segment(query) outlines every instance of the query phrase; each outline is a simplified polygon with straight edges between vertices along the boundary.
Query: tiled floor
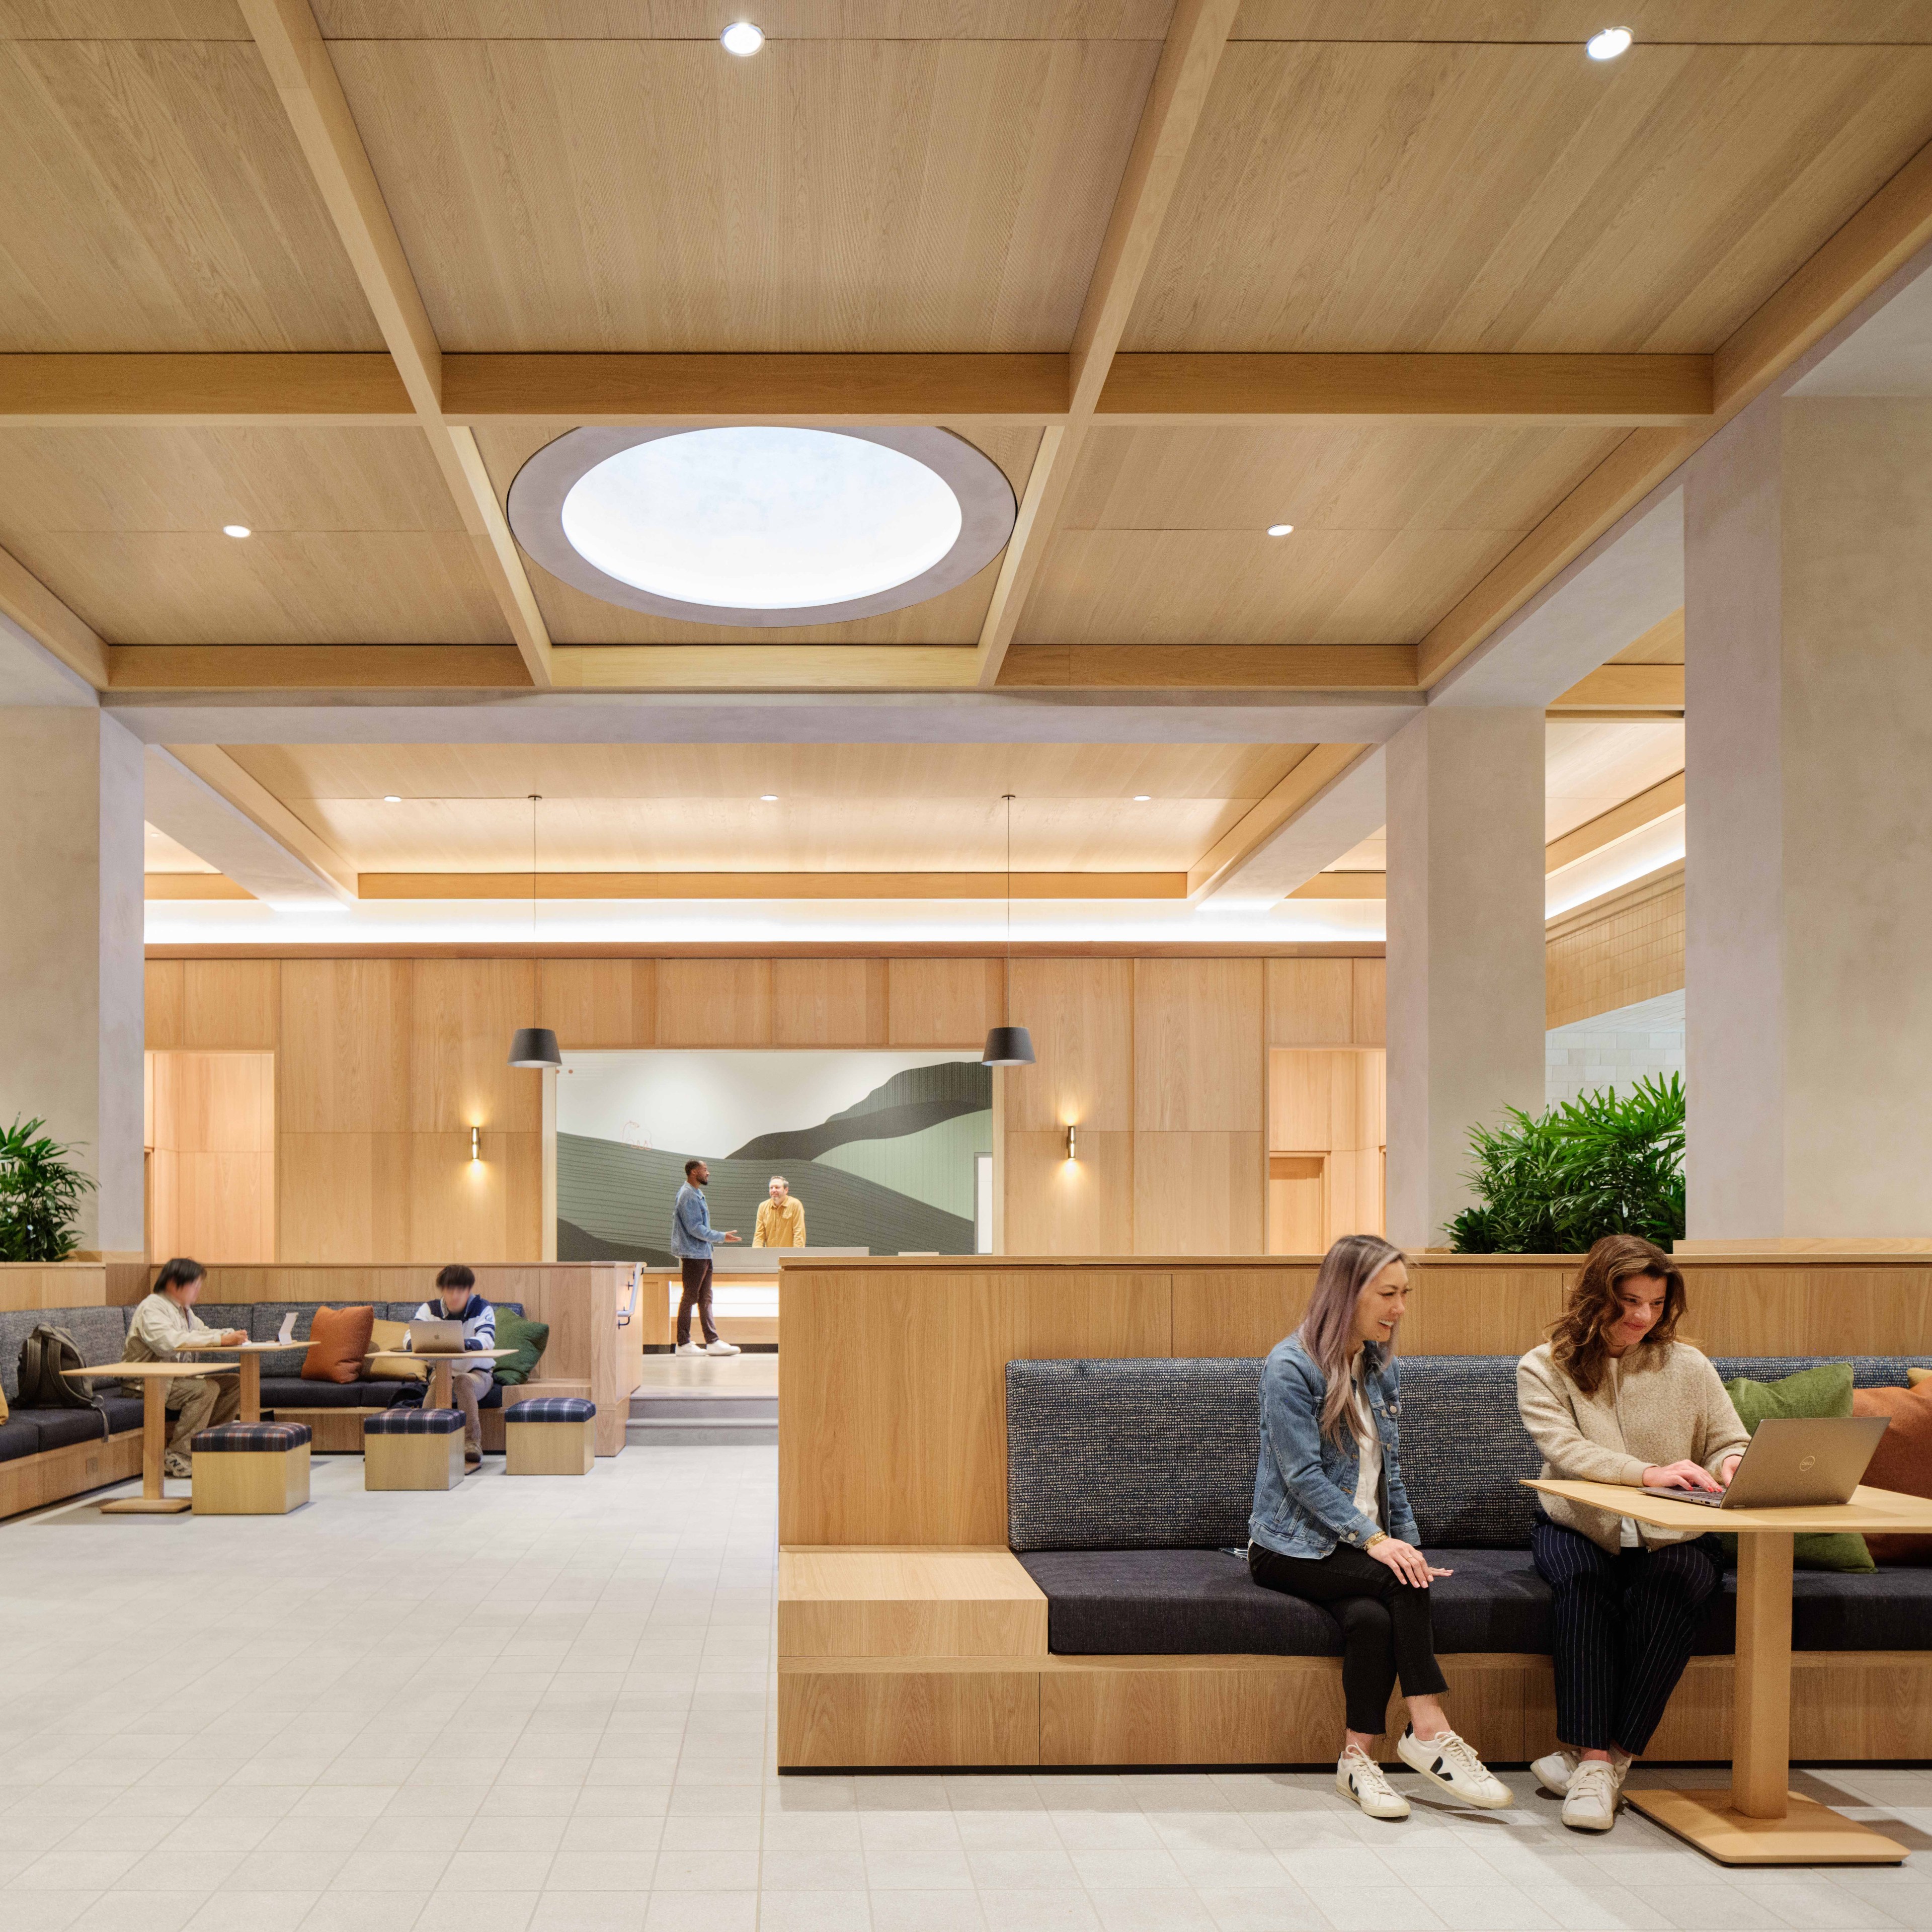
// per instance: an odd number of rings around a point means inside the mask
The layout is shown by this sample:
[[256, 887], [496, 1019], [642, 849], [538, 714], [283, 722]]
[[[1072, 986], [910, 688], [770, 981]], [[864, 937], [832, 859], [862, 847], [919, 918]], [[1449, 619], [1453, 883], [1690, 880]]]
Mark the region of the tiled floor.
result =
[[1514, 1811], [1477, 1815], [1421, 1803], [1406, 1826], [1377, 1826], [1340, 1804], [1324, 1775], [776, 1778], [770, 1723], [776, 1452], [734, 1447], [633, 1450], [583, 1480], [507, 1480], [495, 1460], [455, 1495], [364, 1494], [357, 1460], [319, 1460], [312, 1507], [291, 1519], [110, 1519], [76, 1504], [0, 1528], [0, 1932], [805, 1932], [1287, 1928], [1932, 1927], [1932, 1774], [1874, 1772], [1804, 1780], [1929, 1848], [1900, 1870], [1729, 1874], [1629, 1815], [1603, 1840], [1569, 1835], [1521, 1774]]

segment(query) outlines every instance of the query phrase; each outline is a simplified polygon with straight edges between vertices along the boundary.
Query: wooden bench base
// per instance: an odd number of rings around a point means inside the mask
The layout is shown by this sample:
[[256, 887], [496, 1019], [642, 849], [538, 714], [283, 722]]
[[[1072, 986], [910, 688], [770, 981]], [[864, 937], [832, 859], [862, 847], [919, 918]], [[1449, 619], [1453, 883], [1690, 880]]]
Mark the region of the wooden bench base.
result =
[[74, 1497], [141, 1474], [142, 1466], [142, 1434], [137, 1429], [95, 1440], [0, 1462], [0, 1520]]
[[310, 1500], [310, 1444], [303, 1442], [289, 1450], [198, 1454], [193, 1457], [193, 1513], [196, 1514], [285, 1514]]

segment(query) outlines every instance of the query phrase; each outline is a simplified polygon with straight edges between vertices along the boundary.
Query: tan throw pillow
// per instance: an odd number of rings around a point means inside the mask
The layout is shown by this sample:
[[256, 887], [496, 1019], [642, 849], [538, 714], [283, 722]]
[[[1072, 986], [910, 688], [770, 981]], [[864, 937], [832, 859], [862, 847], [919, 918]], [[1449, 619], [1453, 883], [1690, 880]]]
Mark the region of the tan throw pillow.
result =
[[1932, 1382], [1932, 1368], [1915, 1367], [1907, 1368], [1909, 1387], [1916, 1389]]
[[3, 1388], [0, 1388], [0, 1424], [4, 1424], [8, 1418], [10, 1412], [8, 1402]]
[[429, 1366], [400, 1352], [408, 1337], [408, 1323], [376, 1319], [373, 1324], [370, 1354], [365, 1362], [365, 1373], [368, 1379], [420, 1382], [428, 1380]]
[[338, 1309], [319, 1308], [314, 1317], [308, 1350], [302, 1369], [302, 1378], [342, 1384], [354, 1382], [360, 1378], [363, 1360], [368, 1352], [375, 1316], [372, 1305]]

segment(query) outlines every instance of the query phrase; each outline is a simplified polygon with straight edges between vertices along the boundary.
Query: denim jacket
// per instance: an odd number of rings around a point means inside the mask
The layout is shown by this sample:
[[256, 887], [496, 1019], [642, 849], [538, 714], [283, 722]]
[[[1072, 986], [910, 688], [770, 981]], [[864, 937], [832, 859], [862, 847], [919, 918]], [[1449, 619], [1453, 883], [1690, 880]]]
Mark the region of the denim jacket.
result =
[[[1326, 1378], [1294, 1334], [1277, 1343], [1264, 1364], [1259, 1388], [1260, 1449], [1250, 1530], [1252, 1540], [1282, 1556], [1314, 1559], [1325, 1558], [1342, 1541], [1360, 1548], [1382, 1527], [1354, 1506], [1358, 1462], [1352, 1430], [1339, 1445], [1320, 1432], [1320, 1414], [1326, 1390]], [[1400, 1540], [1418, 1544], [1419, 1534], [1402, 1480], [1399, 1456], [1400, 1378], [1395, 1365], [1374, 1342], [1365, 1343], [1364, 1390], [1382, 1442], [1387, 1532]]]

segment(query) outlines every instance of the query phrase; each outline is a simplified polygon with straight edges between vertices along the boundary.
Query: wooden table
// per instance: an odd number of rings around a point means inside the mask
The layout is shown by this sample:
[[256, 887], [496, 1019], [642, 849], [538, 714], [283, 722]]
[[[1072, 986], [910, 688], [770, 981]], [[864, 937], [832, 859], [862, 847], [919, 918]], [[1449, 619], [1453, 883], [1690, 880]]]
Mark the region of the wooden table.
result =
[[371, 1369], [377, 1369], [386, 1359], [406, 1364], [429, 1364], [431, 1370], [428, 1391], [425, 1398], [425, 1407], [446, 1408], [452, 1406], [452, 1365], [458, 1362], [493, 1364], [496, 1360], [517, 1353], [515, 1349], [497, 1348], [433, 1353], [429, 1352], [388, 1351], [370, 1358]]
[[1847, 1504], [1719, 1510], [1676, 1501], [1640, 1487], [1554, 1479], [1529, 1480], [1528, 1486], [1658, 1528], [1736, 1534], [1738, 1547], [1732, 1786], [1728, 1790], [1627, 1790], [1632, 1807], [1724, 1864], [1760, 1865], [1901, 1862], [1910, 1848], [1789, 1789], [1791, 1684], [1791, 1607], [1795, 1534], [1817, 1532], [1932, 1532], [1932, 1501], [1861, 1485]]
[[186, 1342], [179, 1345], [179, 1352], [232, 1352], [238, 1354], [240, 1378], [240, 1420], [250, 1424], [261, 1420], [260, 1381], [260, 1357], [262, 1354], [304, 1346], [298, 1342], [267, 1341], [232, 1343]]
[[186, 1512], [192, 1508], [191, 1497], [169, 1497], [164, 1492], [164, 1459], [166, 1445], [165, 1384], [170, 1380], [203, 1377], [219, 1372], [213, 1366], [171, 1361], [145, 1361], [104, 1364], [62, 1372], [76, 1379], [139, 1380], [143, 1385], [142, 1493], [138, 1497], [111, 1500], [99, 1505], [103, 1514], [170, 1514]]

